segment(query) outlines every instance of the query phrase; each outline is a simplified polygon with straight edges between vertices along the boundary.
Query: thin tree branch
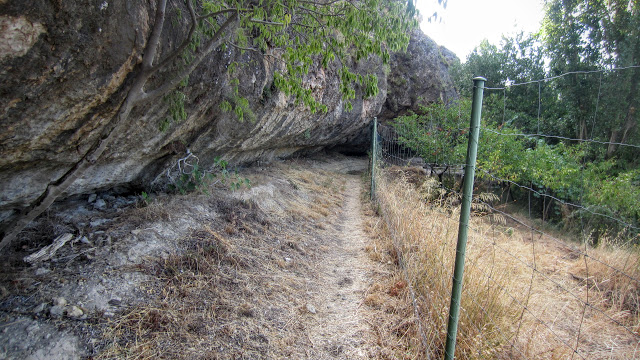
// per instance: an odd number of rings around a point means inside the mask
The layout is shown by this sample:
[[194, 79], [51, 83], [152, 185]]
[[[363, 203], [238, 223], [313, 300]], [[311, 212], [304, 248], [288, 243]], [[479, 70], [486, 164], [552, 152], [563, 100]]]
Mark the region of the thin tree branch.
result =
[[310, 5], [319, 6], [329, 6], [335, 3], [342, 2], [344, 1], [342, 0], [336, 0], [330, 1], [326, 3], [317, 2], [315, 1], [310, 1], [302, 0], [297, 2]]
[[[226, 41], [226, 44], [230, 45], [230, 46], [239, 50], [249, 51], [259, 53], [264, 56], [276, 57], [275, 55], [267, 53], [262, 53], [260, 49], [256, 48], [248, 48], [237, 45], [230, 41]], [[279, 48], [273, 48], [276, 49], [281, 49]]]
[[362, 9], [361, 9], [356, 5], [352, 2], [351, 1], [347, 1], [346, 3], [351, 6], [355, 8], [357, 10], [362, 11]]
[[140, 101], [146, 102], [154, 100], [165, 94], [174, 88], [199, 65], [206, 56], [223, 42], [223, 33], [230, 33], [234, 32], [238, 25], [239, 21], [238, 14], [232, 15], [225, 21], [206, 46], [200, 53], [196, 55], [193, 61], [171, 79], [155, 90], [148, 92], [141, 96]]
[[309, 13], [315, 14], [320, 16], [337, 17], [341, 17], [345, 15], [345, 13], [341, 12], [333, 13], [329, 13], [325, 14], [305, 7], [298, 7], [299, 12], [300, 11], [303, 11]]
[[227, 13], [242, 12], [247, 12], [251, 10], [245, 9], [225, 9], [216, 12], [210, 13], [203, 15], [199, 15], [196, 20], [202, 20], [206, 19], [220, 15]]
[[190, 15], [192, 23], [187, 36], [180, 46], [175, 50], [166, 58], [154, 67], [148, 71], [151, 73], [154, 73], [160, 69], [170, 64], [187, 49], [197, 28], [198, 18], [193, 7], [191, 0], [186, 0], [187, 5]]
[[284, 23], [274, 22], [265, 21], [254, 19], [249, 19], [250, 22], [262, 24], [271, 25], [283, 26], [285, 25]]
[[317, 28], [309, 25], [302, 24], [297, 22], [291, 22], [290, 24], [294, 26], [297, 26], [309, 29], [315, 29]]
[[[259, 49], [255, 48], [248, 48], [239, 46], [230, 41], [226, 41], [226, 44], [230, 45], [230, 46], [235, 48], [239, 50], [249, 51], [254, 52], [260, 52]], [[264, 55], [269, 55], [267, 54], [266, 54]]]
[[148, 71], [152, 68], [153, 64], [153, 60], [156, 54], [161, 38], [165, 16], [166, 6], [167, 0], [159, 0], [158, 4], [158, 8], [156, 12], [156, 17], [154, 27], [148, 44], [148, 48], [143, 56], [142, 66], [144, 71]]
[[[317, 22], [320, 28], [324, 29], [326, 28], [326, 24], [325, 24], [319, 19], [315, 16], [317, 14], [312, 13], [308, 14]], [[310, 28], [315, 29], [317, 29], [317, 27], [311, 27], [310, 25]]]

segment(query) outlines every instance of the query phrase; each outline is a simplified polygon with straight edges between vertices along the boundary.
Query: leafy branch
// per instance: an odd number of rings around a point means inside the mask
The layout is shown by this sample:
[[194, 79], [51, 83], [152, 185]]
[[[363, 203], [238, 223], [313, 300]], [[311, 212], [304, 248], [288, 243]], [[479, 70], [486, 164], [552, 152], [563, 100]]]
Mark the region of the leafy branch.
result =
[[237, 172], [230, 172], [227, 168], [228, 162], [219, 157], [215, 158], [210, 169], [203, 169], [199, 163], [200, 159], [195, 155], [191, 151], [187, 150], [187, 155], [177, 160], [177, 162], [166, 170], [165, 175], [169, 183], [169, 189], [184, 194], [195, 191], [199, 191], [206, 194], [209, 194], [208, 188], [220, 184], [228, 184], [232, 190], [236, 190], [242, 187], [251, 187], [250, 179], [240, 177]]

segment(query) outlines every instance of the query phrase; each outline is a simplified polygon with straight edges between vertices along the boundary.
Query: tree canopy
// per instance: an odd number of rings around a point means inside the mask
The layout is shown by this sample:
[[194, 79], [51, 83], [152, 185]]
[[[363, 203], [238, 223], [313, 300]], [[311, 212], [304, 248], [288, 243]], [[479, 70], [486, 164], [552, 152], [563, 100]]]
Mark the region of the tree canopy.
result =
[[[546, 14], [539, 33], [527, 35], [521, 33], [508, 37], [504, 36], [500, 44], [492, 44], [485, 40], [467, 57], [466, 62], [453, 65], [452, 74], [462, 97], [471, 97], [472, 77], [479, 76], [487, 77], [483, 113], [483, 120], [478, 159], [479, 176], [489, 180], [499, 180], [508, 188], [515, 184], [534, 190], [534, 196], [540, 199], [542, 217], [562, 218], [566, 223], [578, 213], [600, 231], [632, 229], [635, 234], [640, 224], [639, 202], [640, 196], [640, 162], [638, 155], [640, 140], [640, 115], [637, 111], [640, 101], [640, 3], [636, 1], [566, 0], [546, 0], [545, 5]], [[402, 139], [407, 147], [422, 147], [427, 153], [436, 144], [449, 144], [440, 159], [460, 159], [466, 141], [446, 142], [447, 134], [435, 134], [440, 140], [430, 139], [433, 128], [444, 128], [441, 124], [452, 124], [451, 120], [440, 113], [452, 112], [443, 103], [424, 108], [424, 114], [396, 119], [399, 125], [411, 120], [417, 126]], [[545, 201], [547, 195], [565, 202], [579, 205], [572, 214], [562, 213], [560, 206], [551, 207], [553, 200]], [[594, 213], [608, 215], [593, 217]]]
[[336, 62], [339, 68], [340, 89], [344, 100], [348, 101], [356, 97], [355, 84], [360, 85], [365, 98], [377, 94], [377, 77], [373, 74], [355, 74], [350, 67], [352, 63], [373, 55], [379, 56], [385, 64], [390, 60], [390, 53], [405, 50], [408, 45], [411, 30], [417, 26], [417, 15], [412, 1], [350, 0], [286, 0], [282, 1], [262, 0], [207, 1], [203, 0], [190, 7], [191, 21], [197, 26], [192, 36], [195, 40], [211, 38], [224, 30], [224, 19], [233, 19], [234, 31], [226, 33], [222, 47], [230, 47], [243, 51], [252, 51], [274, 58], [281, 63], [283, 69], [276, 72], [274, 84], [288, 95], [292, 95], [312, 111], [327, 110], [326, 106], [317, 102], [309, 88], [304, 85], [303, 78], [309, 71], [314, 61], [325, 67]]

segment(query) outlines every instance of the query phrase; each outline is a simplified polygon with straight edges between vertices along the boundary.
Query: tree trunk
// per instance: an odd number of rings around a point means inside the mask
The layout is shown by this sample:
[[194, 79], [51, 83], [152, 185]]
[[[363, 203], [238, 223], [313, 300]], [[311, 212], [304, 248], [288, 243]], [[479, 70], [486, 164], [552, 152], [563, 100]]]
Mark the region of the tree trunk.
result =
[[[505, 204], [509, 202], [509, 200], [511, 193], [511, 184], [510, 182], [506, 182], [506, 193]], [[513, 198], [513, 196], [510, 197]]]
[[134, 97], [131, 91], [125, 101], [121, 106], [117, 114], [107, 127], [105, 132], [94, 146], [68, 171], [62, 177], [48, 185], [42, 195], [37, 199], [19, 215], [15, 222], [7, 231], [0, 244], [0, 251], [5, 247], [15, 240], [17, 236], [30, 222], [34, 220], [48, 208], [63, 193], [96, 162], [111, 142], [122, 127], [122, 125], [128, 117], [133, 106], [131, 101]]
[[609, 139], [609, 142], [606, 153], [606, 157], [607, 159], [611, 157], [615, 152], [617, 150], [617, 146], [613, 143], [617, 143], [617, 139], [619, 134], [619, 130], [612, 130], [611, 135]]
[[543, 213], [543, 222], [546, 221], [548, 221], [549, 217], [549, 211], [553, 203], [553, 199], [549, 199], [547, 204]]
[[632, 104], [628, 110], [625, 124], [623, 130], [623, 135], [620, 141], [622, 143], [627, 143], [629, 136], [634, 132], [637, 127], [638, 121], [636, 109]]
[[[622, 129], [614, 130], [612, 131], [611, 136], [609, 140], [610, 144], [608, 145], [606, 154], [606, 158], [609, 158], [615, 154], [615, 153], [620, 147], [617, 143], [622, 143], [623, 144], [627, 142], [630, 136], [635, 130], [637, 126], [638, 120], [636, 116], [636, 108], [631, 104], [629, 104], [627, 112], [625, 119], [625, 123], [623, 124]], [[622, 136], [620, 140], [617, 139], [621, 132]]]
[[587, 127], [587, 123], [585, 118], [581, 119], [579, 127], [579, 139], [583, 140], [587, 140], [588, 138]]

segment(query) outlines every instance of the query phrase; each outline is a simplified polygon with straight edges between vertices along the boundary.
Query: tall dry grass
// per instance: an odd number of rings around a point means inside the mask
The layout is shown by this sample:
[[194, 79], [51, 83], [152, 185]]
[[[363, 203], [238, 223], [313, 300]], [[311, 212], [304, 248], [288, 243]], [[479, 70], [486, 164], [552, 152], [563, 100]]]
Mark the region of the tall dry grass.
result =
[[[640, 275], [638, 250], [601, 245], [597, 248], [584, 247], [576, 252], [577, 243], [567, 244], [507, 222], [503, 217], [491, 215], [484, 206], [476, 203], [470, 225], [456, 353], [457, 359], [511, 359], [515, 358], [538, 359], [633, 359], [640, 355], [639, 347], [638, 282]], [[432, 181], [419, 182], [400, 176], [396, 170], [394, 174], [384, 173], [379, 177], [377, 195], [379, 210], [397, 252], [400, 264], [414, 293], [428, 353], [434, 358], [441, 358], [445, 344], [453, 269], [458, 230], [459, 208], [457, 199], [448, 195]]]

